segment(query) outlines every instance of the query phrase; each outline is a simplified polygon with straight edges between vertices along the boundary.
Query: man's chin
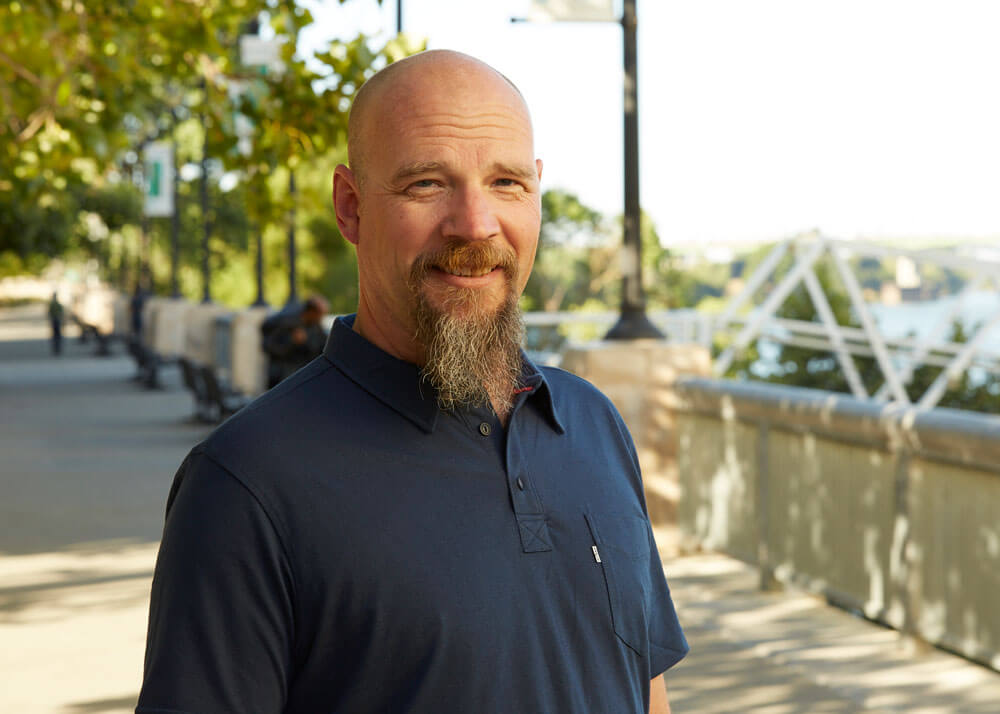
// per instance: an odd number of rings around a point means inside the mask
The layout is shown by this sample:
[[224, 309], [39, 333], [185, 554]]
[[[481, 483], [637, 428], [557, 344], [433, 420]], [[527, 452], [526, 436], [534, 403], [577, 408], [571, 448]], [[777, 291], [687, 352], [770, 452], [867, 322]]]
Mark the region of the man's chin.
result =
[[472, 319], [496, 316], [504, 306], [507, 297], [501, 290], [490, 288], [463, 288], [451, 287], [444, 291], [425, 291], [426, 304], [436, 313], [440, 315], [446, 315], [454, 319]]

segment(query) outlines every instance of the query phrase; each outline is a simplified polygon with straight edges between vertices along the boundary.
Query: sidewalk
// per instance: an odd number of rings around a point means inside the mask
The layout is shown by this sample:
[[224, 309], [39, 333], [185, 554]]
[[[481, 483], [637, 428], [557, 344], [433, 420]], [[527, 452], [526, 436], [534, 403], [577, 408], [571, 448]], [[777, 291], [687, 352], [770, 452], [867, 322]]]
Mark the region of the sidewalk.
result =
[[117, 348], [115, 357], [94, 357], [96, 346], [64, 338], [62, 357], [50, 357], [44, 307], [0, 310], [0, 530], [0, 712], [16, 714], [100, 714], [132, 711], [140, 682], [150, 582], [170, 480], [188, 449], [207, 434], [206, 426], [189, 423], [193, 403], [173, 370], [165, 370], [166, 390], [149, 392], [132, 382], [134, 363]]
[[[206, 427], [188, 422], [193, 404], [171, 369], [164, 372], [165, 391], [145, 391], [130, 381], [134, 368], [128, 357], [93, 358], [93, 348], [69, 340], [60, 359], [48, 357], [44, 330], [32, 332], [32, 313], [0, 311], [0, 533], [0, 711], [21, 714], [117, 714], [132, 711], [140, 682], [150, 578], [171, 477], [187, 450], [207, 433]], [[913, 654], [901, 647], [899, 636], [798, 593], [758, 593], [755, 570], [717, 554], [667, 560], [665, 568], [693, 652], [667, 676], [675, 714], [737, 712], [777, 714], [880, 712], [983, 714], [1000, 712], [1000, 675], [939, 651]]]
[[738, 561], [715, 554], [685, 557], [665, 562], [665, 570], [692, 650], [688, 657], [666, 675], [674, 714], [714, 714], [743, 712], [790, 714], [875, 712], [917, 714], [997, 714], [1000, 710], [1000, 674], [932, 648], [916, 652], [898, 634], [830, 606], [815, 596], [792, 592], [763, 593], [757, 589], [758, 571]]

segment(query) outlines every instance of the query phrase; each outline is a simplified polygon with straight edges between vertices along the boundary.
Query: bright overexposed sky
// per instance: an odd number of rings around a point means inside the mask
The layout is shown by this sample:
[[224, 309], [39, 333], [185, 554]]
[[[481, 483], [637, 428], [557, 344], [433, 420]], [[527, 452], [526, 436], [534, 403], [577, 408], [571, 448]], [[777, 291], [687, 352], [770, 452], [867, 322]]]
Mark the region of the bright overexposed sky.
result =
[[[835, 238], [1000, 237], [1000, 0], [638, 0], [641, 202], [667, 245], [773, 240], [816, 228]], [[545, 161], [543, 188], [564, 188], [609, 216], [622, 212], [622, 29], [615, 23], [510, 23], [511, 16], [526, 16], [530, 0], [403, 0], [403, 31], [427, 39], [429, 47], [461, 50], [490, 63], [518, 85], [531, 107], [536, 133], [536, 153]], [[319, 46], [331, 37], [351, 37], [359, 31], [384, 38], [395, 31], [396, 0], [310, 1], [316, 23], [307, 30], [300, 47]]]

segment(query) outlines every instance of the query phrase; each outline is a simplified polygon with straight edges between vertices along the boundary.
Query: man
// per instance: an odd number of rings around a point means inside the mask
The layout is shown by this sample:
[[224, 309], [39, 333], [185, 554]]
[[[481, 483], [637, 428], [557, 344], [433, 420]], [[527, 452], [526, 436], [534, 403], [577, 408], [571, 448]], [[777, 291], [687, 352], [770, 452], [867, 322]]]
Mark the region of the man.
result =
[[304, 302], [301, 307], [291, 312], [279, 312], [265, 320], [261, 327], [263, 351], [268, 355], [268, 389], [273, 387], [322, 353], [327, 337], [321, 322], [328, 309], [328, 304], [325, 299], [318, 295], [313, 295]]
[[349, 122], [349, 164], [335, 171], [333, 195], [340, 231], [358, 250], [360, 298], [356, 316], [336, 321], [323, 356], [260, 398], [192, 451], [175, 480], [153, 586], [145, 674], [138, 712], [491, 713], [530, 714], [669, 712], [662, 674], [686, 652], [647, 520], [635, 450], [615, 409], [592, 386], [563, 371], [536, 367], [521, 353], [517, 301], [532, 267], [540, 226], [540, 161], [534, 160], [530, 117], [520, 93], [495, 70], [463, 54], [434, 50], [397, 62], [373, 77], [358, 93]]

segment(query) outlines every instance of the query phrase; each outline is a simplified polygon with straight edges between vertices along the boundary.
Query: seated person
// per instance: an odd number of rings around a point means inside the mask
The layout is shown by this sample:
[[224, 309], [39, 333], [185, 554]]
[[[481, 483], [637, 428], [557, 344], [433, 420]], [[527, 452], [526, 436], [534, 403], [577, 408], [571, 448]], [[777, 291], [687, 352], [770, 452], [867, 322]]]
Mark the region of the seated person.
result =
[[268, 388], [272, 387], [321, 354], [325, 346], [327, 335], [321, 324], [321, 320], [328, 310], [327, 300], [315, 294], [305, 301], [300, 309], [284, 310], [269, 318], [262, 325], [262, 346], [269, 359], [268, 372]]

